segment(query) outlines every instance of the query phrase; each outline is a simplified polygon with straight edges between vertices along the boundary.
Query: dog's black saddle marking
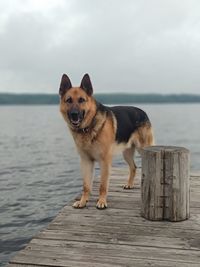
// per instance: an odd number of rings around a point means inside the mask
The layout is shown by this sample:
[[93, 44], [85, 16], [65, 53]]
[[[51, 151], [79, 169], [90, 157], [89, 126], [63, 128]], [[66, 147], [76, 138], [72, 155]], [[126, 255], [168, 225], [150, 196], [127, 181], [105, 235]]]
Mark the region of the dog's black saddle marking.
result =
[[150, 121], [146, 113], [142, 110], [136, 107], [128, 106], [117, 106], [109, 107], [97, 102], [97, 110], [105, 115], [106, 112], [107, 116], [112, 116], [112, 113], [113, 114], [117, 122], [116, 136], [115, 139], [118, 143], [127, 143], [130, 137], [138, 128], [146, 123], [147, 123], [151, 125]]
[[141, 126], [148, 122], [150, 124], [149, 118], [148, 117], [146, 113], [142, 110], [138, 108], [129, 106], [116, 106], [112, 107], [108, 107], [113, 113], [114, 114], [117, 121], [116, 141], [119, 143], [127, 143], [130, 137], [134, 132], [136, 130]]

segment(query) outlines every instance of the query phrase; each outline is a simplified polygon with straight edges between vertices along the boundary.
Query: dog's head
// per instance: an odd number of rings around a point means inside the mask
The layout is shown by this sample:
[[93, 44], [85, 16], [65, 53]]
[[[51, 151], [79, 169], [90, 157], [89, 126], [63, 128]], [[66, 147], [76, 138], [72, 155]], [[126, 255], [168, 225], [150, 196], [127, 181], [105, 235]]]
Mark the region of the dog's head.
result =
[[90, 116], [88, 116], [89, 113], [94, 110], [94, 100], [92, 96], [93, 92], [93, 88], [88, 74], [85, 74], [81, 82], [81, 83], [80, 87], [73, 87], [69, 78], [66, 74], [63, 74], [60, 85], [59, 93], [61, 98], [60, 105], [60, 110], [65, 120], [66, 120], [70, 127], [75, 129], [78, 128], [83, 127], [81, 128], [86, 127], [89, 122]]

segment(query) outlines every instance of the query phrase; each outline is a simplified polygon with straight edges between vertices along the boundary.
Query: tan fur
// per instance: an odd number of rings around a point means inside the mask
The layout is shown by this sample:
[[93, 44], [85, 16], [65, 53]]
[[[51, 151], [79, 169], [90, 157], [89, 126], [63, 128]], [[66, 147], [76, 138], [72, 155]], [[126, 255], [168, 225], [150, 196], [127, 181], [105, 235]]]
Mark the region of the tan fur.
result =
[[[94, 104], [94, 99], [86, 95], [84, 91], [77, 88], [71, 88], [61, 100], [60, 105], [60, 110], [65, 120], [68, 124], [77, 147], [79, 153], [81, 158], [81, 167], [83, 178], [83, 193], [80, 201], [76, 201], [73, 206], [76, 208], [81, 208], [85, 206], [87, 201], [88, 201], [91, 190], [93, 174], [94, 161], [98, 161], [100, 165], [101, 169], [101, 178], [99, 193], [99, 199], [97, 203], [97, 208], [103, 208], [107, 207], [107, 200], [106, 200], [108, 189], [108, 180], [109, 174], [112, 158], [112, 144], [114, 143], [115, 135], [115, 131], [112, 120], [107, 118], [105, 115], [98, 113], [97, 115], [96, 112], [96, 108]], [[81, 126], [83, 128], [88, 126], [91, 122], [93, 118], [96, 113], [96, 121], [97, 122], [91, 132], [82, 134], [76, 132], [71, 129], [69, 121], [66, 115], [69, 108], [64, 101], [69, 96], [73, 98], [75, 101], [81, 96], [87, 98], [87, 104], [83, 106], [86, 111], [86, 115]]]
[[[115, 141], [115, 136], [117, 128], [117, 122], [114, 115], [109, 116], [96, 110], [95, 100], [92, 96], [88, 96], [85, 91], [77, 87], [73, 87], [62, 96], [60, 102], [60, 110], [69, 127], [81, 158], [81, 168], [83, 179], [83, 192], [80, 200], [74, 203], [72, 207], [78, 208], [82, 208], [86, 206], [87, 201], [88, 201], [92, 186], [94, 163], [95, 161], [99, 162], [101, 172], [100, 179], [99, 198], [97, 202], [97, 208], [107, 208], [107, 196], [109, 181], [109, 175], [113, 154], [115, 154], [117, 150], [121, 150], [125, 159], [129, 166], [129, 176], [128, 181], [124, 188], [129, 189], [133, 187], [134, 183], [134, 178], [136, 171], [136, 167], [133, 158], [135, 149], [141, 150], [144, 146], [148, 146], [153, 144], [153, 136], [151, 126], [147, 123], [134, 132], [126, 144], [117, 145]], [[84, 109], [85, 113], [85, 116], [80, 126], [82, 128], [88, 127], [92, 122], [92, 121], [95, 116], [95, 126], [87, 133], [82, 133], [75, 131], [71, 125], [67, 115], [67, 113], [71, 106], [65, 100], [69, 97], [73, 98], [73, 105], [79, 109]], [[84, 103], [79, 103], [78, 100], [81, 97], [85, 98], [87, 101]]]
[[124, 189], [128, 189], [133, 188], [134, 184], [134, 179], [136, 171], [136, 166], [134, 160], [134, 155], [135, 149], [141, 154], [144, 147], [153, 145], [154, 144], [154, 140], [153, 136], [152, 127], [148, 124], [150, 123], [146, 123], [146, 124], [138, 128], [131, 136], [128, 142], [127, 146], [130, 146], [130, 148], [125, 149], [123, 153], [124, 158], [127, 162], [129, 166], [129, 176], [127, 184], [124, 187]]
[[140, 127], [134, 132], [130, 138], [130, 142], [135, 145], [135, 146], [139, 153], [141, 153], [143, 147], [150, 146], [154, 144], [154, 141], [152, 127], [151, 127], [148, 122], [147, 124], [145, 124], [141, 127]]

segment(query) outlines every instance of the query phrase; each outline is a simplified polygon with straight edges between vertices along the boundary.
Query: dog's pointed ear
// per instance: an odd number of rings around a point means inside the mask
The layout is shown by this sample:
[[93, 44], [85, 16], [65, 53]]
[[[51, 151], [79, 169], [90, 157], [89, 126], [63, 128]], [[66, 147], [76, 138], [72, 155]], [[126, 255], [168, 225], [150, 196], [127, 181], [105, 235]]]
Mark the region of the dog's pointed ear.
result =
[[72, 85], [71, 82], [69, 78], [66, 74], [63, 74], [61, 80], [59, 91], [59, 93], [62, 97], [71, 87], [72, 89]]
[[80, 87], [81, 88], [90, 96], [93, 94], [93, 89], [92, 84], [90, 78], [88, 74], [85, 74], [82, 79]]

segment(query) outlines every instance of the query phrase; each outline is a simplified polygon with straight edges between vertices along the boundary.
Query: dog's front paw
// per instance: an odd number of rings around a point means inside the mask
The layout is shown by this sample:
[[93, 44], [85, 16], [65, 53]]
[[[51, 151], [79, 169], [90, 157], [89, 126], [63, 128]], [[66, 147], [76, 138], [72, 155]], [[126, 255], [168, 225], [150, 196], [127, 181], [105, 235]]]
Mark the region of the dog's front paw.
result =
[[100, 198], [97, 203], [96, 206], [98, 209], [103, 209], [107, 208], [107, 204], [106, 199], [102, 198], [103, 199]]
[[87, 201], [83, 201], [82, 200], [74, 202], [75, 203], [71, 206], [74, 208], [84, 208], [86, 205]]

